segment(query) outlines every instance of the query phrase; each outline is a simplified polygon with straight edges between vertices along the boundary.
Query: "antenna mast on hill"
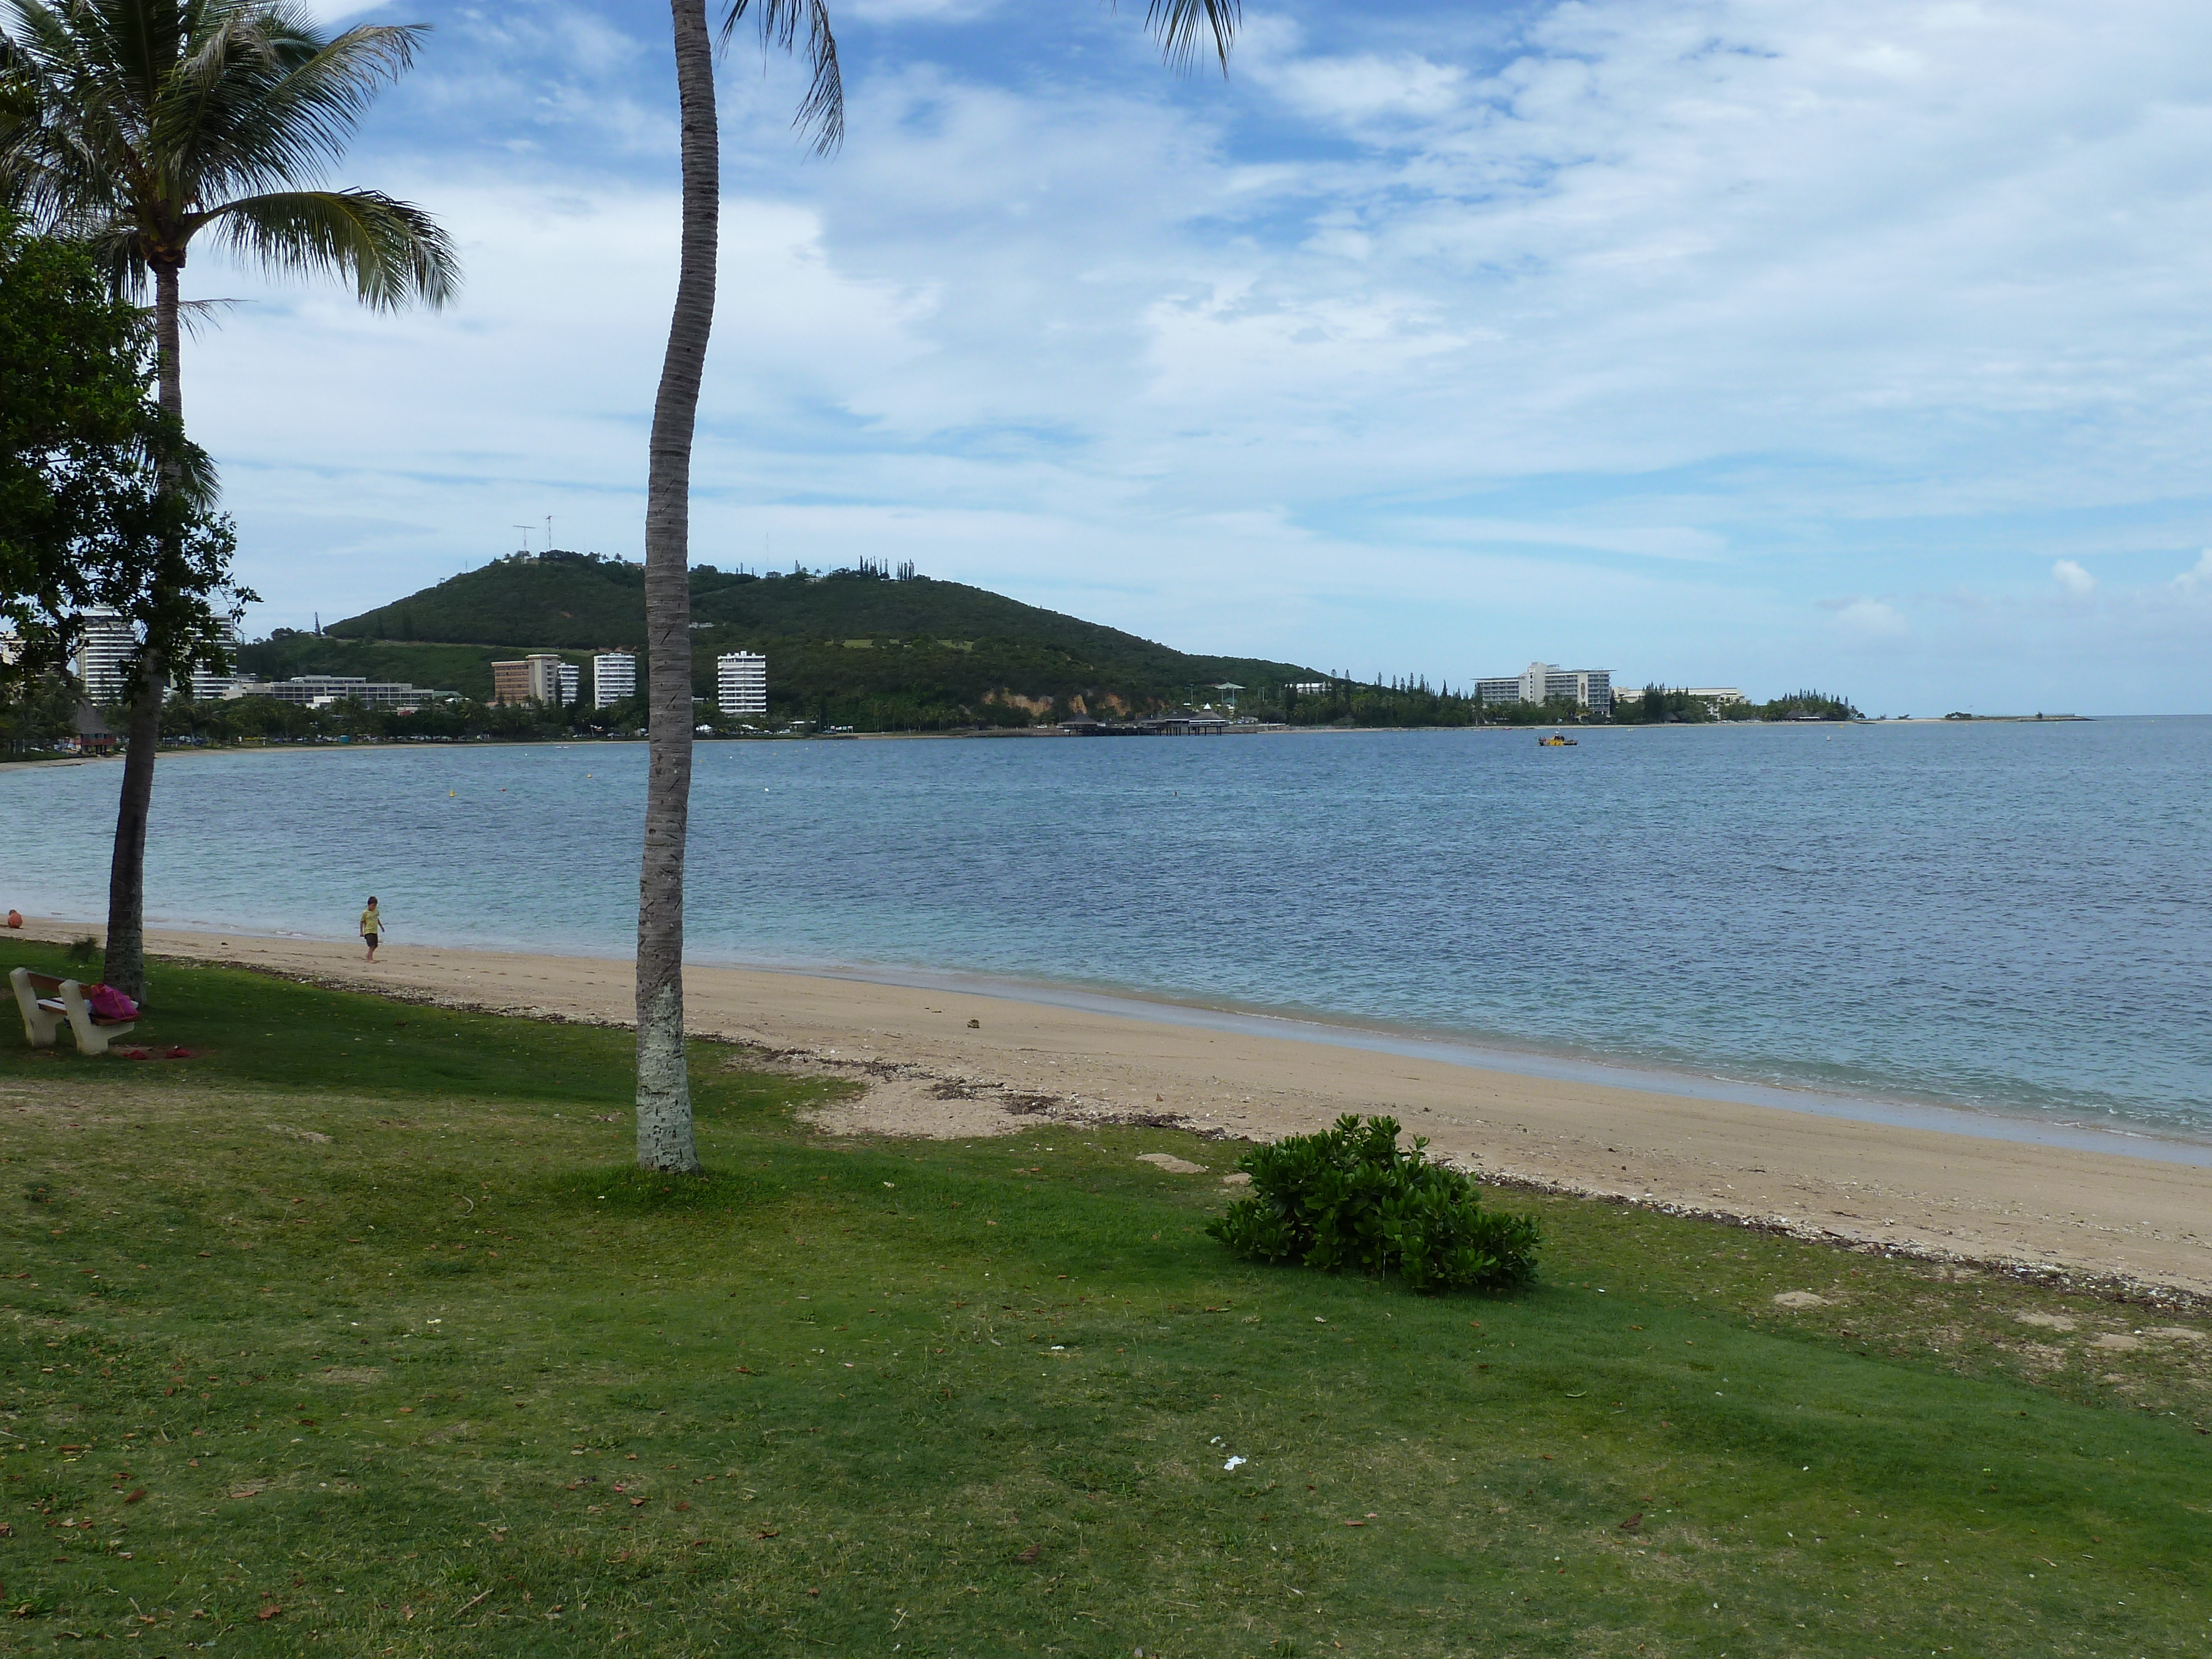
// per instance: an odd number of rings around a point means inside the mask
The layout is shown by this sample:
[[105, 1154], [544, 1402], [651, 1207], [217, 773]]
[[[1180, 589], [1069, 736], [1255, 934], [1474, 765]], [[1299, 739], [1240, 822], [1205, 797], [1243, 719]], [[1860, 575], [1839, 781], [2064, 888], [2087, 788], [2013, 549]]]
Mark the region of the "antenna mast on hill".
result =
[[523, 544], [520, 551], [525, 554], [528, 553], [527, 540], [533, 526], [529, 525], [516, 525], [511, 527], [516, 528], [522, 535]]
[[553, 533], [553, 515], [548, 514], [545, 519], [546, 531], [545, 550], [550, 551], [554, 548]]

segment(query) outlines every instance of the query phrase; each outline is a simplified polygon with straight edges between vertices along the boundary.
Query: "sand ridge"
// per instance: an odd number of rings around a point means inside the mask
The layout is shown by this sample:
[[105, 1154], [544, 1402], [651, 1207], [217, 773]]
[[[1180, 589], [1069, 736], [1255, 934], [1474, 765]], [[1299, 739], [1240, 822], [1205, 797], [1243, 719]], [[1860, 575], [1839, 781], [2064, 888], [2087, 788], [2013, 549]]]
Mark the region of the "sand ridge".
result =
[[[696, 963], [685, 969], [690, 1028], [764, 1051], [762, 1059], [866, 1083], [866, 1095], [823, 1114], [825, 1132], [969, 1136], [1014, 1131], [1038, 1120], [1174, 1123], [1223, 1139], [1269, 1139], [1325, 1126], [1343, 1112], [1389, 1112], [1443, 1157], [1487, 1177], [1744, 1222], [1808, 1237], [2212, 1297], [2212, 1168], [1823, 1116], [1789, 1109], [1485, 1070], [1450, 1061], [1152, 1021], [1040, 1002]], [[149, 950], [161, 955], [234, 963], [340, 986], [532, 1015], [628, 1024], [634, 997], [629, 962], [387, 944], [372, 968], [356, 943], [149, 929]], [[82, 934], [83, 927], [41, 920], [26, 932], [52, 940]]]

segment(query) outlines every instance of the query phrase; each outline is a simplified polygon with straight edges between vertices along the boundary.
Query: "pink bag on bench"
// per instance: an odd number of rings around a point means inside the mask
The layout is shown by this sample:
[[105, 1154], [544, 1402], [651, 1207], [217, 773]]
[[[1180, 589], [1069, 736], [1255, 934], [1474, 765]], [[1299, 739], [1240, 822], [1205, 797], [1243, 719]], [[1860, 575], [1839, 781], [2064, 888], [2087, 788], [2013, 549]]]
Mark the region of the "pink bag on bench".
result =
[[95, 1018], [105, 1021], [128, 1021], [136, 1019], [140, 1012], [137, 1006], [132, 1000], [115, 988], [103, 983], [90, 988], [87, 994], [88, 1005]]

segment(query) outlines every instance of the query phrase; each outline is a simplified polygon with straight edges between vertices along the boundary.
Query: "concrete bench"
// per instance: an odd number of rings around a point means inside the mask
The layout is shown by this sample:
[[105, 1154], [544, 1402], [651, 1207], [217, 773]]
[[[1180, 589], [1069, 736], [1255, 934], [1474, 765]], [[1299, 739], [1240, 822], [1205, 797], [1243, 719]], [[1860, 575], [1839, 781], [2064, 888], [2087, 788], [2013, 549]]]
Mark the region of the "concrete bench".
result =
[[72, 1030], [79, 1053], [93, 1054], [106, 1053], [111, 1040], [132, 1031], [136, 1020], [105, 1020], [94, 1015], [84, 987], [75, 980], [59, 979], [19, 967], [10, 971], [9, 978], [24, 1023], [27, 1038], [33, 1047], [55, 1047], [60, 1024], [65, 1021]]

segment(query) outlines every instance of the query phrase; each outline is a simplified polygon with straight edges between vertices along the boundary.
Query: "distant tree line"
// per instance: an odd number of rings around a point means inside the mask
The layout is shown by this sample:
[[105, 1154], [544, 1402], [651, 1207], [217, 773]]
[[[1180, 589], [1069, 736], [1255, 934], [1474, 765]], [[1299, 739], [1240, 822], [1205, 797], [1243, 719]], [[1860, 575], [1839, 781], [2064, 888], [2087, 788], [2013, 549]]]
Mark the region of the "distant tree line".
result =
[[1738, 702], [1716, 704], [1681, 689], [1669, 689], [1652, 683], [1644, 688], [1641, 696], [1616, 699], [1613, 719], [1621, 724], [1692, 724], [1737, 721], [1848, 720], [1864, 718], [1847, 698], [1812, 690], [1796, 691], [1765, 702]]

